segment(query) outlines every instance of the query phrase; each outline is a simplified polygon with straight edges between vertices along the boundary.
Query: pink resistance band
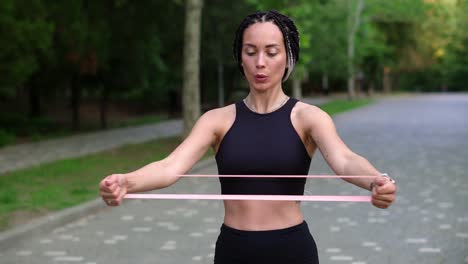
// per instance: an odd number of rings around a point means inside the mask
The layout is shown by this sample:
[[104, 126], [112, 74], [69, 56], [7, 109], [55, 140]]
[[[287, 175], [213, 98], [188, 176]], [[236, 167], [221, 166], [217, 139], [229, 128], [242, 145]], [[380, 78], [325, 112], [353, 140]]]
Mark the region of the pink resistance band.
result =
[[[123, 198], [130, 199], [176, 199], [205, 200], [253, 200], [276, 201], [322, 201], [345, 202], [371, 202], [371, 196], [339, 196], [317, 195], [230, 195], [208, 194], [128, 194]], [[199, 177], [216, 178], [220, 177], [253, 178], [265, 178], [263, 177], [272, 178], [374, 178], [377, 176], [333, 175], [220, 175], [198, 174], [186, 174], [184, 175], [176, 175], [179, 177]]]

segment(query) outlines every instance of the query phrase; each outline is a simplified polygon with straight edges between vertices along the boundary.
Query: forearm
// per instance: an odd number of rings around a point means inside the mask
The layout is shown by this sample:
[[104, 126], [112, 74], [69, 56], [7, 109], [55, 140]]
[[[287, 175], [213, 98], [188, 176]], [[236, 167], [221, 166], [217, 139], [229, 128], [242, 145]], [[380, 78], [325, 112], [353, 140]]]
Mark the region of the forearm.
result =
[[[359, 155], [354, 153], [348, 155], [343, 164], [342, 169], [336, 174], [343, 175], [354, 175], [375, 176], [379, 176], [380, 172], [366, 159]], [[348, 182], [367, 190], [370, 190], [370, 186], [374, 179], [375, 178], [343, 178]]]
[[176, 182], [179, 178], [177, 175], [179, 174], [175, 168], [169, 166], [169, 162], [168, 158], [163, 160], [157, 161], [149, 164], [135, 171], [128, 173], [124, 174], [125, 178], [127, 182], [127, 192], [130, 193], [141, 192], [164, 188], [169, 186]]

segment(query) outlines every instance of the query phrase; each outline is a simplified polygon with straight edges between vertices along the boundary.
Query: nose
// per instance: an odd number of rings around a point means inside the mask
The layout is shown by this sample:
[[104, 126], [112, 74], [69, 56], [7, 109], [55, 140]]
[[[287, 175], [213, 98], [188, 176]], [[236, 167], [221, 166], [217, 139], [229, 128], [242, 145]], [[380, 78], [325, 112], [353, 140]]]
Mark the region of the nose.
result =
[[265, 55], [261, 52], [259, 53], [258, 54], [258, 55], [256, 59], [256, 68], [264, 68], [265, 66]]

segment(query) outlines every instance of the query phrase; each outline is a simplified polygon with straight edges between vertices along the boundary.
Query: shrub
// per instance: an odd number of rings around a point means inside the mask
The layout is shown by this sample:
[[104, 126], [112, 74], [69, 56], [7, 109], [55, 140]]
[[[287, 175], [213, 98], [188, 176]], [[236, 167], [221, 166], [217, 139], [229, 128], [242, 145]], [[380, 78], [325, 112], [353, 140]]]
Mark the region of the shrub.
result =
[[12, 134], [6, 131], [0, 129], [0, 147], [11, 143], [15, 140], [15, 136]]

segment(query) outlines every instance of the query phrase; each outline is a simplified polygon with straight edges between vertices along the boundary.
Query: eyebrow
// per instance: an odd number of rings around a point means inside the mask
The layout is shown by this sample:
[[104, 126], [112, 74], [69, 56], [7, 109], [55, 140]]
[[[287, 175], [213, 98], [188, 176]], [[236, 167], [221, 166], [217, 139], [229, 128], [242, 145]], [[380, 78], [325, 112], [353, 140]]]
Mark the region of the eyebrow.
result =
[[[269, 44], [265, 46], [267, 48], [274, 47], [278, 47], [281, 45], [277, 44]], [[256, 48], [257, 46], [253, 44], [249, 43], [245, 43], [244, 46], [247, 46]]]

